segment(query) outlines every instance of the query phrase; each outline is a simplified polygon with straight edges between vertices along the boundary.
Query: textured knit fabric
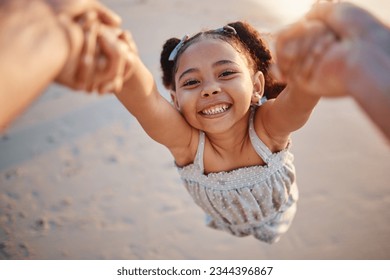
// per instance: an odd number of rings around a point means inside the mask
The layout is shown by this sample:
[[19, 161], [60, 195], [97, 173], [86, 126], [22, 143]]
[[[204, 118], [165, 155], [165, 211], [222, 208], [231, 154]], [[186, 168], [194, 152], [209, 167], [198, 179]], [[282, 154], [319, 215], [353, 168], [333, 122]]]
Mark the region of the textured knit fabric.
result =
[[295, 169], [293, 163], [293, 157], [288, 148], [273, 154], [255, 133], [253, 122], [255, 110], [252, 110], [249, 122], [249, 133], [251, 142], [257, 153], [265, 162], [264, 166], [253, 166], [240, 168], [227, 172], [220, 172], [204, 174], [203, 161], [203, 156], [205, 141], [205, 134], [201, 131], [196, 157], [193, 163], [178, 169], [185, 186], [195, 202], [205, 211], [208, 225], [213, 228], [226, 231], [236, 236], [245, 236], [252, 235], [259, 240], [269, 243], [273, 243], [279, 240], [280, 236], [288, 230], [296, 212], [296, 202], [298, 198], [298, 191], [295, 180]]

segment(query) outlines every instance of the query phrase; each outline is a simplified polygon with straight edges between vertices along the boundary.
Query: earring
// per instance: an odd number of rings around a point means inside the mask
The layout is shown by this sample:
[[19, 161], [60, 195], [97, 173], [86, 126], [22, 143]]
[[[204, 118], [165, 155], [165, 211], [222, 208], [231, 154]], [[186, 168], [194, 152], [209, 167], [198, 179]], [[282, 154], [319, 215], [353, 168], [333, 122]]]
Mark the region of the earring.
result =
[[252, 95], [251, 102], [252, 105], [256, 106], [260, 106], [261, 104], [261, 96], [258, 92], [254, 92]]

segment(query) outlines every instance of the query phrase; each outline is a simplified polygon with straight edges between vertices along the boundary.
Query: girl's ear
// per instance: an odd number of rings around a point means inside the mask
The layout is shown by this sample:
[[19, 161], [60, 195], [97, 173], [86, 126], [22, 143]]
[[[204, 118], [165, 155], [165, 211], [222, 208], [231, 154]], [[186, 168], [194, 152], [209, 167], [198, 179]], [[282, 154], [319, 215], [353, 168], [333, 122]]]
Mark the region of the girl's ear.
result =
[[260, 106], [262, 103], [262, 98], [264, 93], [264, 89], [265, 81], [263, 73], [260, 71], [259, 71], [255, 73], [253, 77], [253, 91], [251, 99], [251, 105], [254, 106]]
[[180, 111], [180, 107], [177, 99], [176, 92], [172, 90], [170, 90], [170, 94], [172, 101], [173, 104], [175, 108], [179, 111]]
[[265, 79], [263, 74], [261, 71], [257, 71], [254, 75], [253, 77], [253, 81], [254, 89], [253, 88], [254, 93], [256, 93], [261, 96], [263, 96], [264, 92], [265, 84]]

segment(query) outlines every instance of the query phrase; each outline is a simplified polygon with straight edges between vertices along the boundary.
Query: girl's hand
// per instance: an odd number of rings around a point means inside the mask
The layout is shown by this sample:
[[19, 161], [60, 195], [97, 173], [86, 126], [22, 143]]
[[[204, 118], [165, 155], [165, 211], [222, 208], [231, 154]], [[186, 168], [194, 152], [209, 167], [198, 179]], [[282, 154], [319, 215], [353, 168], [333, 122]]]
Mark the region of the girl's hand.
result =
[[100, 23], [113, 27], [118, 27], [121, 20], [119, 16], [95, 0], [42, 0], [50, 6], [56, 15], [59, 23], [62, 27], [68, 39], [69, 45], [68, 57], [62, 70], [54, 81], [76, 90], [92, 91], [91, 81], [94, 58], [97, 46], [97, 32]]
[[281, 32], [278, 36], [276, 44], [277, 65], [282, 79], [290, 85], [310, 94], [316, 94], [319, 84], [330, 81], [327, 79], [329, 73], [337, 72], [336, 65], [327, 65], [323, 63], [332, 55], [332, 48], [337, 39], [333, 32], [322, 23], [318, 21], [300, 21], [286, 30]]
[[[79, 70], [81, 72], [94, 73], [86, 81], [88, 88], [101, 93], [113, 92], [117, 93], [121, 91], [124, 83], [131, 75], [133, 68], [133, 63], [134, 59], [138, 54], [136, 46], [129, 32], [103, 25], [100, 25], [98, 31], [97, 40], [98, 44], [96, 50], [93, 63], [86, 65]], [[86, 59], [82, 59], [83, 62]]]
[[126, 31], [118, 30], [110, 32], [109, 28], [102, 26], [102, 32], [98, 38], [99, 45], [103, 54], [107, 57], [106, 63], [101, 63], [98, 73], [98, 77], [103, 83], [97, 87], [99, 93], [111, 92], [118, 93], [121, 91], [124, 83], [131, 75], [134, 69], [134, 60], [138, 54], [137, 48], [130, 33]]

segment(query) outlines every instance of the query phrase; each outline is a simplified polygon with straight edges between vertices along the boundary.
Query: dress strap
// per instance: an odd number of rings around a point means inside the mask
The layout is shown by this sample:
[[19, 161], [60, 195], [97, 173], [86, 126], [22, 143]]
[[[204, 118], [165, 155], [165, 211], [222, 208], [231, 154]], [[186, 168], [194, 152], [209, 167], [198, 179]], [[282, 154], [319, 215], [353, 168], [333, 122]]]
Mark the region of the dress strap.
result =
[[202, 174], [204, 171], [204, 166], [203, 159], [204, 155], [205, 137], [205, 133], [202, 131], [200, 131], [199, 136], [199, 141], [196, 155], [194, 161], [194, 163], [200, 170]]
[[251, 111], [249, 123], [249, 134], [252, 145], [254, 148], [257, 154], [263, 159], [265, 163], [268, 163], [269, 159], [269, 158], [272, 154], [271, 150], [268, 148], [258, 136], [254, 128], [254, 116], [256, 111], [255, 108], [252, 108]]

